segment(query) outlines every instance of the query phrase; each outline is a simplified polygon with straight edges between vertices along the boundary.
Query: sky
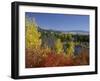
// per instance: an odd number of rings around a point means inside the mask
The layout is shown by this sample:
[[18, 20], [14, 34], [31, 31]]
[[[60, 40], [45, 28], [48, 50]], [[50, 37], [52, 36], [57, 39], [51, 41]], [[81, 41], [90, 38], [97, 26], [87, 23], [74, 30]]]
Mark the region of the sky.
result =
[[89, 31], [89, 15], [79, 15], [65, 14], [58, 14], [44, 13], [40, 13], [26, 12], [25, 15], [26, 16], [32, 19], [35, 19], [35, 21], [39, 27], [40, 27], [44, 29], [49, 29], [63, 31], [76, 31], [74, 30], [78, 31], [76, 30], [83, 31]]

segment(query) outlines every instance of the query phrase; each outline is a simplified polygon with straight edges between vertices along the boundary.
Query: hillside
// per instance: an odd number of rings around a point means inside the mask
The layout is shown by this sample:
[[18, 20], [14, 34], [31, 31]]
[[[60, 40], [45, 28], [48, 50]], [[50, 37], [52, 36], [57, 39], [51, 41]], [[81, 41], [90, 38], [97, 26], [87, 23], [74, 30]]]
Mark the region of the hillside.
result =
[[79, 34], [80, 35], [89, 35], [89, 32], [88, 31], [76, 30], [66, 31], [62, 31], [58, 30], [60, 31], [51, 29], [45, 29], [38, 27], [38, 30], [41, 32], [50, 32], [59, 33], [68, 34], [69, 33], [75, 35]]

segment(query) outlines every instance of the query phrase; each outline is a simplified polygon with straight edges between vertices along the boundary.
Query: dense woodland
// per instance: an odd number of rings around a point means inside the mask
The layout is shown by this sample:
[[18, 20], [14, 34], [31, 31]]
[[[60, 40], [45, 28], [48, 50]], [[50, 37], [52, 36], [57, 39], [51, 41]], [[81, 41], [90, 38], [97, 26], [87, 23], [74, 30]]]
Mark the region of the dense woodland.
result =
[[36, 24], [36, 22], [31, 20], [27, 17], [25, 19], [25, 46], [26, 44], [25, 50], [25, 54], [26, 68], [44, 67], [48, 67], [65, 66], [73, 66], [84, 65], [88, 65], [89, 63], [89, 34], [87, 35], [76, 34], [61, 32], [63, 31], [47, 30], [43, 29]]

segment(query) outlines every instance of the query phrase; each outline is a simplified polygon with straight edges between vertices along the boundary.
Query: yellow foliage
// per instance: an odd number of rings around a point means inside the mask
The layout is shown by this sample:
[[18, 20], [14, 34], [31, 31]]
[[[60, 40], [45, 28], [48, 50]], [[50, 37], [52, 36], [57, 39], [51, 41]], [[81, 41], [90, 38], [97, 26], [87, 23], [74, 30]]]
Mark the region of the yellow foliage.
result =
[[74, 50], [74, 42], [68, 42], [67, 46], [68, 44], [67, 51], [67, 55], [69, 56], [73, 56]]
[[62, 43], [60, 39], [57, 39], [57, 40], [55, 44], [55, 48], [57, 53], [60, 54], [62, 51], [63, 53], [63, 47]]
[[33, 22], [32, 22], [26, 18], [25, 24], [26, 22], [25, 26], [26, 28], [25, 33], [26, 31], [25, 35], [26, 34], [25, 36], [26, 42], [26, 48], [37, 48], [41, 46], [41, 39], [40, 38], [41, 34], [42, 33], [38, 32], [36, 24]]

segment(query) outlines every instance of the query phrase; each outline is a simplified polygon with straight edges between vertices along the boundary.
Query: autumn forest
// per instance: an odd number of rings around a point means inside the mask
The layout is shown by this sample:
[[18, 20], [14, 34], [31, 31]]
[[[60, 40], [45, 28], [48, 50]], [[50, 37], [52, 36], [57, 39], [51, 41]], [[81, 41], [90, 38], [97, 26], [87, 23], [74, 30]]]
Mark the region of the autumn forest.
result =
[[47, 29], [43, 28], [37, 24], [36, 20], [35, 22], [35, 17], [31, 19], [30, 17], [26, 16], [25, 17], [25, 67], [27, 68], [31, 68], [48, 67], [70, 66], [74, 66], [89, 65], [89, 33], [81, 31], [63, 31], [51, 29]]

